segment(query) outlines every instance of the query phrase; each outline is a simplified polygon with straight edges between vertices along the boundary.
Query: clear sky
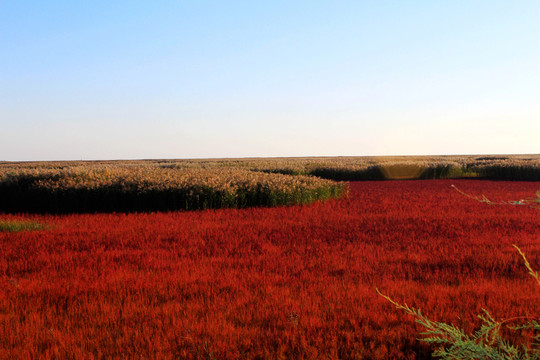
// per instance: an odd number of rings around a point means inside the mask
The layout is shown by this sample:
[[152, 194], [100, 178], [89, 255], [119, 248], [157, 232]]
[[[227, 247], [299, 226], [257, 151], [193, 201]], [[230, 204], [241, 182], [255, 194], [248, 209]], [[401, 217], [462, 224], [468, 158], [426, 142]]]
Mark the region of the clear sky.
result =
[[58, 1], [0, 0], [0, 160], [122, 159], [280, 156], [540, 153], [540, 4], [537, 0], [435, 1], [278, 1]]

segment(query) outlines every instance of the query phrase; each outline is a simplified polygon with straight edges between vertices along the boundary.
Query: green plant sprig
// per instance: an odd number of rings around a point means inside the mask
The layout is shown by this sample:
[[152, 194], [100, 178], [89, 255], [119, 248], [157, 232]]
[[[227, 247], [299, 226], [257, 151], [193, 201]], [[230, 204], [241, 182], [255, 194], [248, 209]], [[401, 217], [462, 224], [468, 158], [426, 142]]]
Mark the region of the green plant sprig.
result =
[[479, 202], [486, 203], [490, 205], [524, 205], [535, 208], [540, 209], [540, 191], [536, 192], [537, 198], [532, 197], [518, 200], [510, 201], [500, 201], [496, 202], [492, 201], [483, 194], [482, 193], [481, 197], [477, 196], [473, 196], [464, 192], [452, 184], [451, 187], [461, 194], [469, 198]]
[[[405, 304], [400, 304], [376, 289], [377, 293], [396, 307], [415, 317], [415, 322], [423, 326], [427, 330], [419, 334], [425, 336], [418, 340], [439, 345], [432, 355], [447, 360], [467, 359], [520, 360], [540, 360], [540, 321], [534, 317], [522, 316], [499, 320], [495, 320], [486, 309], [482, 309], [485, 314], [477, 315], [482, 322], [480, 329], [469, 335], [463, 330], [451, 324], [433, 321], [421, 313], [420, 309], [416, 309]], [[511, 344], [508, 340], [504, 339], [501, 333], [503, 327], [515, 332], [526, 330], [532, 331], [530, 347], [523, 345], [519, 346]], [[538, 272], [534, 271], [523, 252], [517, 246], [513, 245], [522, 257], [530, 275], [540, 284], [540, 278]], [[529, 320], [513, 327], [507, 324], [511, 322]]]
[[540, 276], [538, 272], [533, 270], [525, 255], [522, 251], [517, 245], [513, 244], [513, 247], [516, 249], [523, 259], [525, 267], [526, 267], [529, 272], [529, 273], [537, 282], [540, 287]]

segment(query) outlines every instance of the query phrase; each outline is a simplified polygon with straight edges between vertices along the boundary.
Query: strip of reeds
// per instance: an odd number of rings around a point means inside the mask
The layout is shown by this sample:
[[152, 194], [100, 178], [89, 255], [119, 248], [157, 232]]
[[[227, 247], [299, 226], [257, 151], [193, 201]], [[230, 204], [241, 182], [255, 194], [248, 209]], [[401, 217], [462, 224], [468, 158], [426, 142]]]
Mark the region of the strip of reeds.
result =
[[321, 158], [276, 159], [246, 160], [251, 169], [273, 173], [296, 174], [311, 175], [333, 180], [346, 181], [397, 179], [441, 179], [472, 178], [500, 180], [540, 181], [540, 155], [469, 156], [417, 156], [405, 157], [401, 156], [387, 157], [355, 157]]
[[300, 204], [337, 197], [346, 192], [346, 185], [334, 181], [380, 180], [391, 179], [444, 179], [467, 178], [540, 181], [540, 155], [521, 155], [475, 156], [355, 157], [216, 159], [178, 160], [101, 161], [0, 163], [0, 212], [50, 212], [139, 211], [188, 210], [218, 208], [241, 208], [253, 206], [270, 206]]
[[165, 167], [176, 168], [196, 168], [200, 167], [209, 168], [242, 168], [257, 171], [294, 175], [307, 175], [341, 181], [375, 180], [394, 179], [441, 179], [472, 178], [500, 180], [540, 181], [540, 155], [535, 155], [467, 155], [445, 156], [391, 156], [369, 157], [335, 157], [279, 158], [225, 159], [177, 160], [154, 160], [154, 164]]
[[216, 168], [210, 169], [198, 168], [175, 169], [152, 166], [117, 166], [98, 164], [56, 168], [49, 164], [45, 167], [12, 169], [3, 171], [0, 177], [0, 210], [7, 212], [38, 212], [57, 213], [111, 211], [161, 211], [182, 209], [193, 210], [216, 208], [242, 208], [254, 206], [270, 206], [302, 204], [341, 196], [346, 190], [344, 184], [312, 177], [262, 173], [241, 169]]

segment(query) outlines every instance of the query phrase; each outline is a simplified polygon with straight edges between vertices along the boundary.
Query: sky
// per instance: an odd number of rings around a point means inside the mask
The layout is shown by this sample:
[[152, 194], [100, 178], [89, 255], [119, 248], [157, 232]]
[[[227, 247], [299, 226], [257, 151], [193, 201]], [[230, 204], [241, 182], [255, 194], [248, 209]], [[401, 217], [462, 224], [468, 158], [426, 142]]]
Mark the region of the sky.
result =
[[384, 1], [280, 1], [66, 1], [1, 0], [0, 5], [0, 161], [250, 157], [293, 156], [447, 155], [454, 154], [540, 154], [540, 4], [537, 0], [499, 1]]

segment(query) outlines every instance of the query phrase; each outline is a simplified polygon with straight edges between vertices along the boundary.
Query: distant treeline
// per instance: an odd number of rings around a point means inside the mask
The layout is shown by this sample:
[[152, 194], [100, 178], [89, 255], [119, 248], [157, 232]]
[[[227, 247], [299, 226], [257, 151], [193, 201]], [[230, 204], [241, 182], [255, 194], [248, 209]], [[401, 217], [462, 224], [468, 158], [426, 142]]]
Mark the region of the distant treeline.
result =
[[13, 163], [8, 162], [0, 163], [0, 212], [37, 212], [58, 213], [85, 212], [195, 210], [217, 208], [242, 208], [256, 206], [272, 206], [302, 204], [339, 197], [347, 193], [347, 185], [339, 181], [405, 179], [478, 178], [482, 179], [540, 181], [540, 155], [499, 155], [493, 156], [371, 157], [237, 159], [181, 160], [101, 161]]

